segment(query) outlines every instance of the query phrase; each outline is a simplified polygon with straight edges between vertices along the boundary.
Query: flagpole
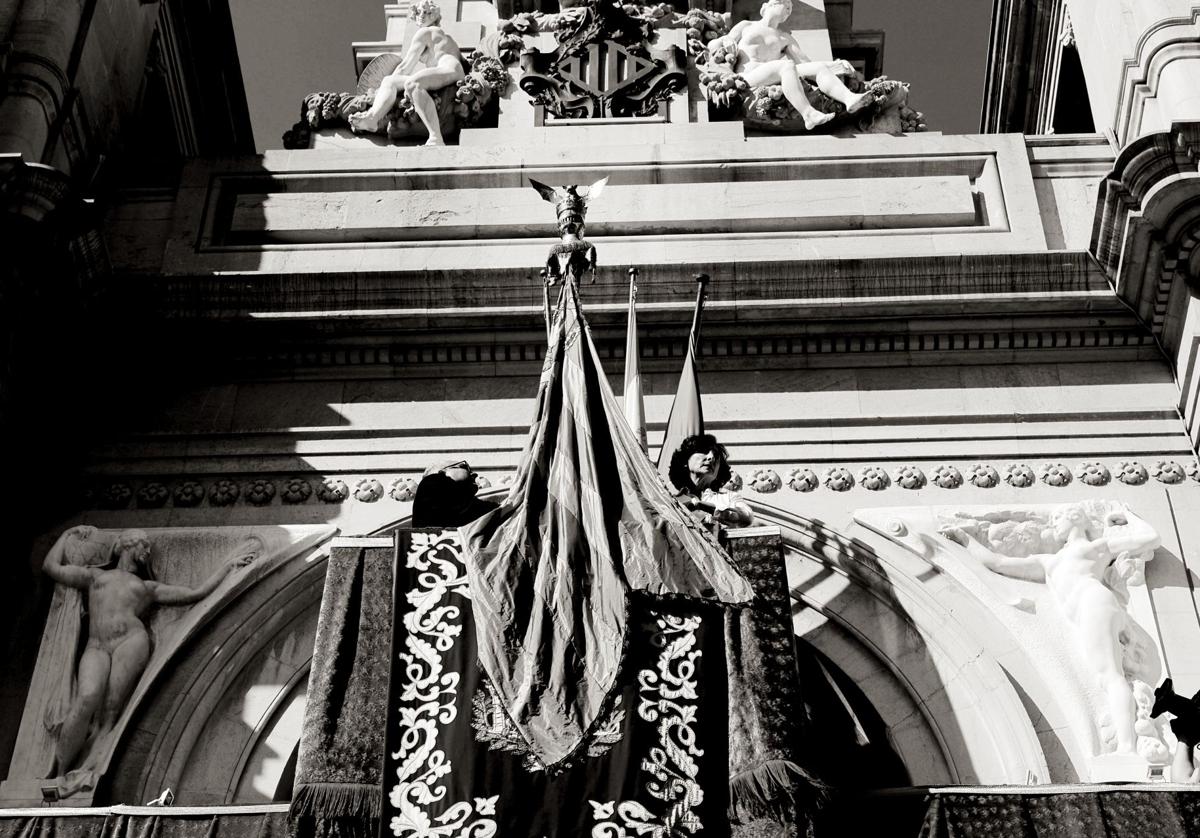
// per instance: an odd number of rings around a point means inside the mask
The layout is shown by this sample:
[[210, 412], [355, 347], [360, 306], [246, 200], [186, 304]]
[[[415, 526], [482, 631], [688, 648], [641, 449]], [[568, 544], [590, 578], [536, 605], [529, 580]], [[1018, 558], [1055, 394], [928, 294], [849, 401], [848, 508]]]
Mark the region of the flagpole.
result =
[[706, 298], [706, 289], [710, 279], [709, 275], [702, 273], [694, 274], [694, 279], [698, 284], [697, 296], [692, 325], [691, 332], [695, 339], [697, 353], [699, 353], [699, 345], [702, 309]]
[[549, 290], [550, 281], [547, 270], [544, 267], [539, 274], [542, 283], [543, 311], [546, 330], [547, 344], [551, 343], [552, 335], [552, 331], [551, 314], [549, 296]]
[[698, 375], [699, 340], [702, 312], [709, 276], [703, 273], [694, 275], [698, 288], [695, 308], [678, 387], [669, 412], [662, 445], [659, 452], [658, 463], [659, 473], [668, 478], [670, 462], [675, 449], [686, 437], [704, 432], [703, 415]]
[[625, 416], [643, 452], [647, 451], [647, 439], [645, 421], [643, 392], [640, 374], [640, 354], [637, 330], [636, 309], [637, 279], [639, 272], [635, 266], [628, 269], [629, 283], [629, 301], [628, 306], [623, 404]]

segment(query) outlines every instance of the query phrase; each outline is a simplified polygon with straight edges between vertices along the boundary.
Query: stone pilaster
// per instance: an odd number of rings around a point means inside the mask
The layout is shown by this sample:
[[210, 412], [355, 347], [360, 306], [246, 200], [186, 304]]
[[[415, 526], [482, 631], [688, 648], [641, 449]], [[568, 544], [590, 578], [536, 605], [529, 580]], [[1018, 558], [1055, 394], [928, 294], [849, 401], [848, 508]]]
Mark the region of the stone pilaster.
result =
[[1181, 390], [1179, 408], [1188, 426], [1193, 446], [1200, 440], [1200, 406], [1197, 402], [1197, 374], [1200, 370], [1200, 250], [1200, 208], [1196, 199], [1200, 194], [1200, 121], [1173, 124], [1169, 130], [1142, 136], [1126, 145], [1115, 161], [1114, 167], [1100, 187], [1090, 250], [1115, 283], [1117, 292], [1152, 330], [1173, 365]]

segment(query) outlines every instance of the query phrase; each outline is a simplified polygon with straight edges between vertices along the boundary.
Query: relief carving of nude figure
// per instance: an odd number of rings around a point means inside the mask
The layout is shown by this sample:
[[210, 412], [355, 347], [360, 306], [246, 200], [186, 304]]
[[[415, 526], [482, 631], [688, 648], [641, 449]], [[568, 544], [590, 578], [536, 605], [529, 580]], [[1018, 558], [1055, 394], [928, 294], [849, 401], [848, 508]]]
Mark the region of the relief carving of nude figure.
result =
[[72, 563], [70, 553], [74, 541], [94, 538], [94, 527], [75, 527], [63, 533], [48, 553], [42, 569], [55, 582], [81, 591], [87, 607], [87, 642], [76, 666], [75, 689], [56, 735], [55, 770], [60, 777], [77, 766], [89, 744], [112, 729], [131, 696], [149, 660], [153, 646], [145, 619], [154, 605], [183, 605], [197, 602], [212, 593], [229, 573], [252, 562], [263, 545], [255, 538], [247, 539], [209, 578], [195, 588], [155, 581], [151, 569], [151, 543], [145, 531], [132, 529], [121, 532], [105, 565], [83, 566]]

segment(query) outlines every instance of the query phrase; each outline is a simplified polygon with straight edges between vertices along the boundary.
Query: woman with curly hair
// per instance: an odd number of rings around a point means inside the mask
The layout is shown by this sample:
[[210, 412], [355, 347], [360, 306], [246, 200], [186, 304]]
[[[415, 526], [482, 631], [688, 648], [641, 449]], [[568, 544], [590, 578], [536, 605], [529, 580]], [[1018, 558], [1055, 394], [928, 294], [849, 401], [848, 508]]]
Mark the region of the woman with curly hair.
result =
[[671, 483], [675, 486], [679, 500], [706, 523], [716, 522], [728, 527], [749, 526], [753, 521], [753, 512], [738, 493], [723, 488], [731, 476], [726, 449], [710, 433], [686, 437], [672, 456], [668, 474]]

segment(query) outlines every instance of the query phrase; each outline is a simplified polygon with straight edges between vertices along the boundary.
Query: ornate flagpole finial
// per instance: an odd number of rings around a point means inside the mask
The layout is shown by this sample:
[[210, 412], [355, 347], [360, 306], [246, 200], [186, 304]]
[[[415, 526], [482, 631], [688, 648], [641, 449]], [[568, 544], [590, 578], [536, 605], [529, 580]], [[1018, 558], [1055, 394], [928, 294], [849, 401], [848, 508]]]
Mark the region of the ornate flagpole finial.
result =
[[595, 283], [596, 257], [596, 248], [583, 238], [584, 223], [589, 202], [599, 197], [608, 179], [606, 177], [589, 185], [549, 186], [531, 178], [530, 182], [545, 201], [555, 204], [561, 241], [552, 247], [547, 259], [546, 268], [551, 281], [568, 276], [577, 282], [587, 273], [591, 273], [591, 281]]

